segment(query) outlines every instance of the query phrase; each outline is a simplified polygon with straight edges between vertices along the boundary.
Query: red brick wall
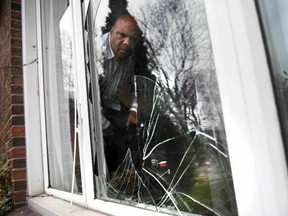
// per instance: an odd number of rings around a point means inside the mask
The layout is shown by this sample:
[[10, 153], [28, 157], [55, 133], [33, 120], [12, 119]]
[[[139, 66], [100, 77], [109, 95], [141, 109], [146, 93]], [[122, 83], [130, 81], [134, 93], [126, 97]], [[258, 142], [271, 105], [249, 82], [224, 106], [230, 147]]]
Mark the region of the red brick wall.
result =
[[3, 154], [7, 154], [10, 163], [14, 208], [17, 208], [26, 205], [26, 169], [25, 146], [24, 108], [23, 101], [23, 83], [22, 60], [22, 42], [21, 19], [21, 0], [1, 0], [0, 3], [0, 80], [0, 158], [3, 158]]

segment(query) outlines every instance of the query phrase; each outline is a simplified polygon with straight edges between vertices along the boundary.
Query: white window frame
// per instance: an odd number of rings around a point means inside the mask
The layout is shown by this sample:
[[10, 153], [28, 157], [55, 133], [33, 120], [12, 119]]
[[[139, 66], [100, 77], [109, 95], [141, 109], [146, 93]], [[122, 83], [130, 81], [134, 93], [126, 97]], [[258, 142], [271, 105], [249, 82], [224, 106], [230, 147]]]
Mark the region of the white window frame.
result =
[[[44, 187], [43, 166], [42, 168], [43, 161], [41, 141], [40, 103], [38, 83], [39, 80], [38, 75], [38, 65], [35, 63], [23, 67], [23, 84], [25, 112], [25, 127], [26, 149], [27, 178], [27, 190], [28, 196], [37, 195], [43, 193]], [[35, 0], [26, 1], [22, 0], [21, 4], [22, 8], [22, 27], [23, 61], [23, 65], [31, 62], [38, 58], [36, 26], [36, 5]], [[36, 168], [35, 164], [39, 165]]]
[[255, 3], [249, 0], [205, 0], [208, 21], [214, 53], [217, 76], [218, 78], [226, 131], [234, 184], [239, 215], [286, 215], [288, 212], [288, 208], [286, 204], [288, 200], [287, 175], [287, 166], [285, 160], [284, 150], [280, 130], [269, 71], [258, 18]]
[[[87, 207], [87, 198], [86, 191], [87, 185], [83, 182], [82, 186], [82, 195], [75, 194], [51, 188], [48, 187], [49, 179], [48, 172], [47, 149], [47, 141], [45, 132], [46, 130], [45, 109], [44, 96], [44, 85], [43, 87], [44, 80], [43, 73], [42, 50], [41, 5], [41, 0], [37, 0], [36, 3], [37, 25], [37, 34], [39, 62], [38, 60], [39, 68], [39, 88], [41, 112], [42, 140], [43, 167], [44, 177], [45, 193], [68, 201], [74, 203]], [[92, 168], [90, 173], [89, 170], [84, 167], [92, 167], [92, 163], [89, 157], [84, 157], [84, 152], [90, 151], [91, 153], [89, 128], [86, 128], [88, 124], [88, 112], [83, 112], [83, 110], [87, 109], [87, 95], [86, 91], [77, 91], [77, 89], [86, 89], [85, 85], [86, 83], [85, 73], [76, 73], [75, 93], [78, 100], [77, 105], [79, 117], [79, 128], [78, 132], [81, 176], [81, 181], [85, 182], [87, 175], [92, 179], [93, 175]], [[81, 8], [80, 1], [70, 1], [70, 5], [73, 19], [73, 31], [74, 37], [72, 38], [73, 54], [75, 57], [75, 71], [85, 71], [84, 50], [82, 32], [80, 31], [75, 31], [75, 29], [82, 29], [82, 24], [80, 19], [81, 15]], [[87, 146], [89, 150], [86, 150]]]
[[[247, 0], [204, 0], [214, 55], [217, 75], [220, 92], [234, 184], [239, 215], [286, 215], [288, 211], [288, 199], [287, 168], [274, 98], [272, 86], [255, 5], [253, 1]], [[35, 196], [46, 193], [65, 200], [71, 201], [71, 194], [66, 192], [47, 188], [48, 182], [44, 105], [43, 82], [42, 70], [43, 70], [41, 43], [40, 0], [22, 0], [23, 52], [23, 64], [28, 63], [38, 58], [38, 66], [33, 64], [23, 67], [24, 89], [25, 117], [28, 195]], [[95, 199], [92, 167], [88, 111], [85, 73], [77, 73], [79, 101], [78, 105], [80, 122], [79, 143], [82, 182], [83, 182], [83, 195], [73, 195], [73, 202], [90, 209], [101, 211], [108, 214], [119, 215], [128, 211], [132, 214], [147, 215], [147, 210], [141, 210], [137, 208]], [[82, 31], [75, 31], [73, 45], [75, 49], [76, 71], [85, 71], [85, 62]], [[71, 1], [72, 13], [74, 18], [78, 18], [82, 16], [80, 1]], [[74, 29], [83, 29], [81, 19], [74, 19]], [[149, 211], [149, 215], [159, 215], [159, 213]]]

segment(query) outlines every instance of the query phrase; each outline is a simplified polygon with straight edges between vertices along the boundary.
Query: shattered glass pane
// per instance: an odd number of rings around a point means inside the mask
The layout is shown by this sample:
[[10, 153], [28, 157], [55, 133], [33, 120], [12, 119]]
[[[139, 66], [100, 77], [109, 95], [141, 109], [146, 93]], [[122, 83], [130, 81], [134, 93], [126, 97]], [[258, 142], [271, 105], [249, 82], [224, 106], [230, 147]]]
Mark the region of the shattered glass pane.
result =
[[[87, 70], [91, 122], [93, 156], [95, 168], [95, 193], [98, 198], [176, 215], [238, 215], [235, 197], [219, 91], [203, 1], [199, 0], [169, 0], [123, 1], [91, 1], [85, 22], [85, 28], [88, 64]], [[122, 32], [113, 24], [120, 15], [133, 15], [139, 27], [136, 44], [135, 36], [129, 32]], [[132, 53], [122, 58], [115, 49], [112, 39], [114, 33], [118, 34], [118, 39], [130, 43]], [[133, 61], [134, 73], [132, 84], [116, 83], [118, 71], [125, 71], [121, 77], [125, 77], [131, 68], [129, 57]], [[130, 115], [137, 103], [137, 122], [130, 123]], [[116, 93], [109, 94], [113, 86], [117, 86]], [[114, 100], [107, 99], [110, 94]], [[116, 78], [110, 79], [111, 73]], [[118, 127], [114, 122], [120, 122]]]
[[[173, 119], [173, 115], [169, 110], [171, 107], [171, 101], [167, 97], [167, 93], [160, 88], [155, 82], [142, 76], [136, 76], [137, 94], [139, 105], [137, 131], [137, 142], [132, 144], [127, 149], [126, 154], [123, 160], [119, 165], [116, 171], [110, 174], [111, 179], [107, 183], [107, 198], [117, 199], [123, 202], [142, 207], [150, 208], [158, 211], [182, 215], [188, 212], [204, 215], [233, 215], [237, 214], [234, 194], [232, 177], [226, 144], [219, 142], [217, 135], [217, 131], [211, 131], [203, 132], [193, 128], [185, 132], [176, 124], [177, 120]], [[140, 162], [134, 160], [140, 158]]]

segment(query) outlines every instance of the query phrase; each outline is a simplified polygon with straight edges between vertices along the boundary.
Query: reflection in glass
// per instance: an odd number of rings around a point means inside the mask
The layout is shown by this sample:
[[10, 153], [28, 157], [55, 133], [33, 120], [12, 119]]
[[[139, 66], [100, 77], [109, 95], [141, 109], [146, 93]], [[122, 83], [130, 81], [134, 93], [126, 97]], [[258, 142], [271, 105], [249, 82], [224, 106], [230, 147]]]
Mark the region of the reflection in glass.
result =
[[[189, 129], [184, 133], [180, 125], [174, 122], [173, 115], [169, 110], [172, 104], [170, 99], [166, 92], [153, 81], [142, 76], [136, 76], [137, 90], [137, 97], [139, 103], [137, 133], [138, 142], [132, 145], [127, 149], [125, 157], [119, 165], [117, 170], [111, 174], [111, 180], [107, 182], [107, 195], [109, 198], [122, 200], [122, 202], [137, 205], [144, 204], [155, 210], [173, 213], [190, 212], [206, 215], [236, 215], [236, 209], [233, 188], [232, 176], [229, 163], [227, 148], [225, 144], [218, 141], [217, 130], [203, 132], [196, 129]], [[135, 154], [141, 154], [141, 164], [137, 166], [135, 159]]]
[[[94, 134], [92, 145], [95, 168], [96, 193], [98, 198], [150, 209], [157, 211], [181, 215], [197, 214], [206, 215], [237, 215], [237, 209], [234, 192], [220, 98], [203, 2], [199, 0], [190, 1], [184, 0], [177, 1], [169, 0], [151, 1], [133, 1], [90, 1], [90, 9], [86, 18], [87, 48], [87, 54], [90, 58], [87, 67], [87, 73], [91, 117], [92, 119], [91, 130]], [[101, 79], [105, 72], [102, 41], [103, 35], [110, 31], [116, 18], [124, 14], [130, 14], [134, 16], [139, 26], [141, 35], [135, 48], [133, 55], [135, 73], [132, 92], [137, 100], [137, 124], [118, 130], [112, 130], [113, 138], [112, 144], [107, 144], [107, 136], [102, 139], [97, 138], [106, 131], [101, 120], [103, 107], [103, 95]], [[126, 100], [120, 88], [118, 96], [122, 102]], [[115, 164], [111, 170], [111, 162]]]
[[[72, 16], [70, 8], [65, 1], [54, 1], [43, 1], [43, 36], [44, 76], [46, 121], [47, 141], [48, 162], [49, 172], [49, 187], [70, 192], [73, 188], [75, 192], [82, 192], [80, 166], [77, 134], [75, 133], [76, 119], [77, 118], [75, 105], [74, 70], [72, 39]], [[75, 157], [75, 166], [73, 163]], [[72, 178], [76, 175], [76, 179]]]
[[288, 94], [288, 40], [287, 36], [288, 32], [288, 22], [287, 20], [288, 2], [284, 0], [275, 1], [271, 1], [265, 0], [261, 1], [257, 1], [260, 13], [260, 17], [262, 22], [264, 36], [268, 53], [269, 63], [270, 63], [272, 79], [274, 86], [275, 97], [278, 107], [282, 132], [285, 145], [286, 155], [286, 159], [288, 162]]

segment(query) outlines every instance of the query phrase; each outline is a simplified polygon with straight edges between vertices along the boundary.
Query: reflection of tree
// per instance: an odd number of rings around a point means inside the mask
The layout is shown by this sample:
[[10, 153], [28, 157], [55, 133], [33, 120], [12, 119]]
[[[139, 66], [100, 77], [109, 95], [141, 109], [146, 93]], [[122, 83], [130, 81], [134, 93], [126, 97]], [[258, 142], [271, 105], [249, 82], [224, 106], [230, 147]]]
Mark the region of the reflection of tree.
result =
[[69, 32], [62, 30], [61, 33], [61, 49], [62, 63], [63, 79], [64, 85], [64, 89], [71, 92], [72, 91], [74, 91], [74, 80], [72, 64], [72, 59], [73, 55], [72, 50], [72, 41]]
[[[167, 98], [167, 105], [175, 123], [180, 124], [182, 130], [187, 131], [188, 129], [201, 127], [201, 120], [199, 110], [205, 106], [206, 114], [208, 110], [207, 104], [204, 100], [208, 100], [208, 91], [204, 90], [205, 85], [212, 84], [207, 77], [211, 78], [210, 72], [215, 73], [212, 63], [211, 52], [204, 10], [204, 7], [194, 1], [185, 1], [161, 0], [154, 4], [142, 9], [142, 16], [138, 17], [140, 21], [140, 25], [146, 39], [146, 43], [148, 50], [149, 69], [158, 75], [161, 81], [160, 85], [166, 93]], [[199, 93], [207, 94], [207, 97], [199, 97]]]
[[288, 91], [288, 73], [284, 70], [283, 70], [278, 77], [279, 77], [277, 81], [278, 81], [279, 84], [278, 85], [282, 92], [287, 93]]
[[[274, 80], [275, 78], [275, 86], [277, 90], [275, 92], [277, 96], [279, 101], [278, 100], [279, 109], [280, 109], [282, 113], [280, 114], [284, 117], [285, 115], [287, 120], [288, 116], [287, 110], [288, 104], [288, 73], [284, 70], [279, 73], [274, 73], [276, 74]], [[281, 124], [286, 124], [284, 123], [283, 123]]]
[[127, 0], [109, 0], [109, 7], [111, 11], [106, 18], [106, 22], [105, 26], [102, 27], [102, 33], [106, 33], [109, 32], [116, 20], [119, 16], [126, 15], [130, 13], [127, 11], [127, 7], [128, 5]]
[[[138, 101], [138, 110], [137, 147], [141, 152], [141, 170], [135, 163], [133, 151], [128, 150], [125, 158], [118, 168], [115, 173], [110, 173], [112, 178], [108, 183], [108, 197], [120, 199], [139, 205], [143, 203], [152, 206], [163, 208], [181, 211], [200, 213], [207, 215], [216, 215], [219, 202], [214, 202], [212, 195], [215, 188], [223, 188], [229, 192], [231, 177], [226, 152], [223, 153], [215, 136], [221, 124], [221, 109], [213, 59], [203, 5], [200, 5], [198, 0], [185, 1], [160, 0], [143, 8], [141, 15], [136, 17], [142, 31], [145, 44], [140, 43], [144, 49], [136, 52], [136, 60], [143, 65], [138, 67], [157, 75], [160, 82], [156, 83], [151, 79], [137, 75], [135, 79]], [[106, 20], [106, 32], [119, 15], [127, 13], [127, 0], [120, 1], [110, 0], [109, 5], [111, 12]], [[234, 201], [234, 195], [229, 193], [228, 198]], [[226, 199], [222, 199], [222, 203], [226, 203]], [[203, 129], [208, 133], [202, 133]], [[143, 56], [144, 60], [137, 55]], [[217, 198], [221, 198], [218, 193]], [[226, 208], [231, 210], [231, 206]]]
[[[197, 130], [193, 130], [186, 133], [181, 133], [176, 125], [172, 122], [168, 111], [163, 109], [163, 103], [166, 103], [164, 98], [162, 89], [150, 79], [140, 76], [136, 77], [139, 105], [139, 120], [141, 126], [138, 130], [138, 141], [143, 151], [142, 158], [142, 165], [140, 170], [135, 166], [132, 151], [128, 150], [125, 158], [113, 175], [108, 185], [108, 196], [137, 204], [142, 203], [155, 206], [162, 208], [179, 211], [179, 216], [181, 211], [197, 213], [205, 215], [222, 215], [216, 214], [218, 210], [224, 214], [225, 210], [233, 212], [237, 210], [234, 203], [233, 185], [230, 172], [229, 161], [226, 160], [227, 156], [219, 149], [215, 138]], [[145, 119], [149, 120], [146, 122], [142, 121]], [[223, 192], [225, 197], [221, 197]]]

